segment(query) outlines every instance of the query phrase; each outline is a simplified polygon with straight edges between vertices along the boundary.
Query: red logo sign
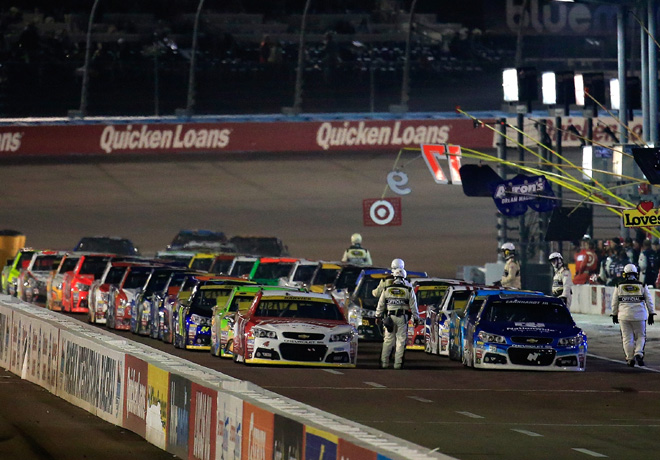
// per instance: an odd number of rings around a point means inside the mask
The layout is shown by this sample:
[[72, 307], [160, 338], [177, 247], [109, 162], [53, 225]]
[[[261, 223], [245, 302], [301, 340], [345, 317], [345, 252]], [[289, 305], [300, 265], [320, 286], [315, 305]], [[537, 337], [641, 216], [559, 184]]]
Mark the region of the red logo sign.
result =
[[364, 226], [400, 226], [402, 222], [401, 209], [401, 200], [398, 196], [393, 198], [369, 199], [363, 200], [363, 218]]

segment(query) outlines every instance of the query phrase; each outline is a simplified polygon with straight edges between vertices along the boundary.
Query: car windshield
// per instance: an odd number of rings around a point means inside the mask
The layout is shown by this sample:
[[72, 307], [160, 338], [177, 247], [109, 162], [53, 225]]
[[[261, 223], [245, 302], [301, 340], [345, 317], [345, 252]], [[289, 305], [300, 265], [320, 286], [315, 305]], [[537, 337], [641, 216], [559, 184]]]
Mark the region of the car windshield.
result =
[[202, 311], [211, 314], [213, 308], [217, 305], [225, 305], [232, 291], [233, 287], [227, 287], [229, 288], [215, 289], [201, 289], [197, 291], [191, 300], [191, 308], [196, 311]]
[[235, 261], [234, 265], [230, 274], [232, 276], [238, 277], [246, 275], [249, 275], [251, 271], [254, 266], [255, 261]]
[[116, 284], [120, 283], [122, 278], [123, 278], [124, 274], [128, 267], [122, 266], [124, 267], [111, 267], [107, 274], [106, 273], [105, 283], [110, 284]]
[[373, 296], [372, 291], [377, 287], [381, 280], [382, 279], [369, 277], [364, 277], [361, 281], [360, 286], [354, 294], [356, 299], [361, 303], [362, 308], [370, 309], [371, 310], [375, 310], [379, 299]]
[[87, 256], [83, 262], [80, 270], [80, 274], [94, 275], [94, 278], [99, 278], [104, 272], [108, 262], [112, 257], [104, 256], [101, 257], [97, 256]]
[[471, 292], [466, 290], [467, 291], [455, 291], [453, 294], [449, 304], [447, 310], [452, 310], [463, 311], [465, 308], [469, 299]]
[[102, 238], [83, 238], [74, 249], [75, 251], [96, 252], [110, 253], [124, 255], [135, 255], [136, 251], [134, 245], [130, 240], [126, 239]]
[[152, 273], [146, 286], [145, 287], [145, 294], [149, 295], [155, 292], [161, 291], [165, 286], [170, 277], [171, 272], [161, 270], [157, 270]]
[[208, 271], [213, 261], [213, 258], [205, 257], [201, 257], [199, 258], [194, 258], [190, 263], [189, 268], [193, 270]]
[[310, 265], [302, 264], [297, 267], [293, 277], [293, 281], [299, 282], [308, 283], [313, 275], [317, 265]]
[[133, 267], [127, 276], [124, 282], [123, 289], [135, 289], [143, 287], [149, 277], [150, 273], [153, 269], [150, 267]]
[[479, 312], [483, 304], [486, 299], [485, 295], [484, 297], [476, 297], [468, 304], [466, 313], [470, 318], [474, 318]]
[[214, 263], [213, 263], [211, 267], [210, 272], [216, 274], [227, 274], [231, 266], [233, 259], [216, 259]]
[[342, 320], [344, 319], [342, 314], [335, 304], [331, 301], [324, 302], [316, 301], [290, 299], [270, 300], [262, 300], [258, 306], [255, 316], [276, 317], [307, 319]]
[[356, 286], [357, 280], [363, 268], [356, 267], [354, 268], [345, 268], [341, 270], [336, 279], [334, 285], [336, 289], [346, 289], [349, 293], [353, 291]]
[[267, 279], [276, 280], [287, 275], [289, 272], [293, 263], [291, 262], [279, 262], [277, 263], [260, 263], [255, 272], [253, 278], [258, 279]]
[[249, 294], [247, 295], [235, 295], [232, 299], [231, 303], [227, 310], [229, 312], [244, 311], [248, 310], [253, 301], [255, 297], [255, 294]]
[[446, 292], [447, 287], [440, 287], [442, 288], [434, 287], [430, 289], [425, 289], [420, 287], [417, 293], [417, 299], [418, 305], [435, 305], [440, 304]]
[[311, 282], [312, 285], [324, 285], [333, 283], [336, 277], [339, 270], [338, 268], [326, 268], [320, 267], [322, 268], [317, 269]]
[[59, 273], [65, 273], [73, 270], [76, 266], [80, 258], [76, 257], [67, 257], [61, 262]]
[[486, 321], [493, 322], [515, 322], [553, 324], [563, 324], [570, 325], [574, 324], [571, 316], [567, 309], [562, 305], [554, 302], [527, 300], [522, 301], [510, 300], [497, 300], [486, 306], [482, 314], [482, 318]]
[[50, 271], [56, 269], [59, 264], [61, 260], [62, 256], [52, 255], [48, 255], [44, 256], [40, 256], [36, 258], [33, 264], [32, 271]]

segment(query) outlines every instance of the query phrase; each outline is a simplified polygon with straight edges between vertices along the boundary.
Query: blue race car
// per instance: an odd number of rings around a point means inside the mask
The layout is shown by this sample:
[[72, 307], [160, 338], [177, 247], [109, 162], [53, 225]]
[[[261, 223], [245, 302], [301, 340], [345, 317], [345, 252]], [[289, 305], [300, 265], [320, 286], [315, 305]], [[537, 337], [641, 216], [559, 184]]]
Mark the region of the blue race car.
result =
[[460, 361], [464, 360], [465, 337], [466, 325], [468, 320], [474, 320], [479, 312], [484, 302], [488, 296], [502, 294], [544, 295], [542, 292], [511, 289], [493, 288], [483, 288], [472, 292], [465, 308], [452, 311], [449, 316], [449, 346], [448, 355], [451, 360]]
[[586, 367], [587, 338], [582, 329], [577, 326], [563, 300], [552, 296], [498, 294], [489, 296], [475, 317], [467, 318], [464, 355], [463, 361], [465, 365], [477, 368], [558, 371], [584, 371]]

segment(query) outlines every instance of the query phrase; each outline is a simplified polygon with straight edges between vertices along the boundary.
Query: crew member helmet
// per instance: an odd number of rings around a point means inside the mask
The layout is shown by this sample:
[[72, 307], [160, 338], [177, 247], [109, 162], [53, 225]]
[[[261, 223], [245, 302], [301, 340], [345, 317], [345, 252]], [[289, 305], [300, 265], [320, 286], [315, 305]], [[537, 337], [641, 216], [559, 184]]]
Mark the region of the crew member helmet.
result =
[[558, 259], [562, 261], [563, 263], [563, 256], [558, 252], [554, 252], [552, 253], [551, 253], [548, 260], [551, 261], [555, 260], [553, 259]]
[[361, 244], [362, 240], [362, 238], [360, 234], [358, 233], [354, 233], [351, 237], [351, 244]]
[[405, 268], [405, 264], [403, 260], [399, 258], [395, 258], [397, 259], [393, 259], [391, 263], [391, 268], [392, 270], [399, 269], [403, 269]]
[[406, 278], [407, 274], [405, 270], [402, 268], [397, 268], [392, 270], [392, 276], [395, 278], [399, 278], [403, 279]]
[[513, 243], [507, 242], [502, 245], [500, 249], [502, 252], [505, 258], [508, 259], [513, 258], [515, 254], [515, 247]]
[[624, 266], [623, 275], [623, 277], [628, 279], [631, 278], [636, 278], [638, 273], [637, 268], [634, 264], [628, 264]]

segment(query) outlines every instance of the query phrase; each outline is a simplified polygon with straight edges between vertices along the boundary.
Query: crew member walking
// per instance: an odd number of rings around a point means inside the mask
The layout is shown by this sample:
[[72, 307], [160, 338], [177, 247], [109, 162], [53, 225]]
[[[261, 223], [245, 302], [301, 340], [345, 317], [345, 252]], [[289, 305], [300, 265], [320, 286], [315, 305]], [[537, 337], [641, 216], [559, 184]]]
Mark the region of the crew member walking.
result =
[[369, 250], [362, 247], [362, 236], [358, 233], [354, 233], [351, 237], [351, 246], [345, 250], [341, 260], [345, 262], [362, 265], [372, 265], [372, 259]]
[[521, 289], [521, 274], [520, 265], [516, 259], [516, 251], [513, 243], [507, 242], [502, 245], [500, 249], [502, 251], [505, 261], [504, 271], [500, 283], [502, 287], [508, 288]]
[[623, 280], [615, 289], [612, 299], [612, 320], [614, 324], [620, 324], [623, 347], [627, 364], [631, 367], [637, 365], [644, 366], [644, 351], [646, 336], [646, 323], [653, 325], [655, 312], [653, 302], [648, 287], [637, 280], [637, 267], [633, 264], [627, 264], [623, 271]]
[[390, 356], [394, 348], [394, 370], [403, 368], [404, 355], [406, 347], [408, 320], [412, 314], [416, 325], [420, 321], [415, 293], [405, 282], [406, 272], [402, 269], [396, 269], [392, 271], [393, 277], [392, 284], [386, 287], [380, 297], [376, 312], [377, 321], [385, 326], [384, 339], [380, 361], [381, 368], [389, 367]]
[[563, 256], [558, 252], [554, 252], [549, 255], [549, 260], [554, 270], [554, 275], [552, 281], [552, 295], [563, 299], [567, 307], [570, 309], [572, 298], [572, 275], [569, 269], [564, 263]]

